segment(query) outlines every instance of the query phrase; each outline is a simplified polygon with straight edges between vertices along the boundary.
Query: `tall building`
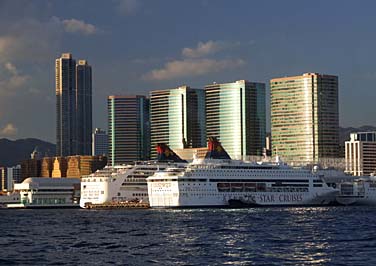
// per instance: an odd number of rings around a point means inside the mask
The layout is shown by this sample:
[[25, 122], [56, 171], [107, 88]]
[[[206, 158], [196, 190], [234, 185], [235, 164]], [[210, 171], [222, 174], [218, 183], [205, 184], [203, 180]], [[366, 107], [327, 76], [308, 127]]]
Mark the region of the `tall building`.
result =
[[96, 128], [93, 134], [92, 135], [92, 154], [93, 156], [100, 155], [107, 155], [108, 153], [108, 136], [106, 133], [106, 131], [99, 129], [101, 128]]
[[273, 155], [279, 155], [283, 160], [307, 163], [314, 163], [326, 158], [338, 157], [339, 153], [339, 122], [338, 99], [338, 76], [326, 75], [314, 73], [306, 73], [300, 76], [277, 78], [270, 80], [271, 94], [271, 123], [272, 143]]
[[139, 160], [147, 160], [149, 156], [149, 101], [145, 96], [108, 96], [108, 153], [109, 165], [117, 165]]
[[206, 135], [209, 137], [217, 137], [232, 159], [240, 159], [250, 155], [261, 155], [265, 147], [266, 129], [265, 92], [265, 83], [259, 83], [251, 82], [244, 80], [239, 80], [234, 82], [221, 84], [214, 83], [210, 85], [205, 86], [206, 100]]
[[150, 113], [151, 135], [151, 159], [156, 158], [156, 151], [154, 147], [159, 143], [166, 143], [172, 149], [195, 148], [206, 146], [205, 124], [205, 94], [204, 90], [191, 88], [187, 86], [183, 86], [172, 89], [150, 91]]
[[376, 173], [376, 132], [360, 132], [356, 133], [350, 133], [350, 140], [345, 142], [345, 150], [346, 172], [355, 176], [368, 176], [372, 174]]
[[76, 61], [72, 58], [72, 54], [68, 53], [64, 53], [60, 58], [56, 59], [55, 65], [56, 77], [56, 117], [57, 121], [56, 128], [56, 156], [64, 156], [82, 154], [91, 154], [92, 110], [92, 105], [91, 96], [92, 92], [91, 75], [91, 68], [85, 60], [80, 60], [76, 66]]
[[56, 154], [59, 156], [65, 156], [77, 153], [76, 152], [76, 101], [76, 80], [75, 75], [76, 63], [71, 54], [69, 53], [64, 53], [60, 58], [56, 59], [55, 68], [56, 76], [55, 74], [56, 82], [56, 117], [57, 121], [56, 130]]
[[77, 132], [77, 155], [91, 155], [92, 133], [92, 72], [91, 67], [86, 60], [79, 60], [76, 66], [76, 104]]

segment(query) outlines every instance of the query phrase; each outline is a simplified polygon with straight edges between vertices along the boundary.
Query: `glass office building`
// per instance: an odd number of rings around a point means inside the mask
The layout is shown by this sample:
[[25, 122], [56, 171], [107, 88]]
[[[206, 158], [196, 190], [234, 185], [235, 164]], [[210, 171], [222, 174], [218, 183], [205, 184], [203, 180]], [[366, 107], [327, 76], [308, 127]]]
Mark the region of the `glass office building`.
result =
[[64, 53], [61, 57], [56, 59], [55, 64], [56, 112], [56, 156], [84, 155], [91, 155], [92, 112], [92, 76], [91, 67], [86, 60], [79, 60], [77, 65], [71, 53]]
[[149, 160], [149, 100], [144, 96], [108, 96], [108, 151], [109, 165], [116, 165], [123, 164], [139, 160]]
[[166, 143], [172, 149], [193, 148], [206, 147], [205, 124], [205, 94], [204, 90], [191, 88], [187, 86], [182, 86], [177, 88], [165, 90], [156, 90], [150, 92], [150, 111], [151, 133], [151, 159], [157, 158], [155, 148], [158, 143]]
[[251, 82], [244, 80], [241, 80], [230, 83], [218, 84], [214, 83], [210, 85], [205, 86], [206, 102], [206, 131], [207, 137], [217, 137], [232, 159], [239, 159], [244, 158], [249, 155], [261, 155], [264, 147], [265, 149], [266, 125], [265, 94], [265, 83], [259, 83]]
[[339, 153], [339, 125], [338, 102], [338, 76], [326, 75], [314, 73], [306, 73], [300, 76], [277, 78], [270, 80], [271, 94], [271, 123], [272, 143], [273, 155], [279, 155], [283, 160], [290, 161], [313, 163], [319, 162], [320, 159], [338, 157]]

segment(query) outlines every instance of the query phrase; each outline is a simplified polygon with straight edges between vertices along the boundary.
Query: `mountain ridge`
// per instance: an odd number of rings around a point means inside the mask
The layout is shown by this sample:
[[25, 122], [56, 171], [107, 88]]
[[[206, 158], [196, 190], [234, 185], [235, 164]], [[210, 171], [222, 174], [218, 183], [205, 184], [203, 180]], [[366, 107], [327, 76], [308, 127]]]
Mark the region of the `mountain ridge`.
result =
[[24, 160], [29, 159], [31, 154], [37, 146], [38, 150], [42, 156], [55, 156], [56, 150], [56, 145], [52, 143], [35, 138], [27, 138], [15, 140], [10, 140], [6, 138], [0, 138], [0, 166], [4, 166], [9, 167], [19, 164]]

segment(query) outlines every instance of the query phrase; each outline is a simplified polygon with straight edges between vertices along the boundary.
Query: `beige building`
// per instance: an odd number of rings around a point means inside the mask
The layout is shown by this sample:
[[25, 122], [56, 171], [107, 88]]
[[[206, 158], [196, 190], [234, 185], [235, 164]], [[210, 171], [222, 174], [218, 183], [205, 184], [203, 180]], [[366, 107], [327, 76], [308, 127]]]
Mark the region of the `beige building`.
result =
[[273, 155], [278, 155], [284, 160], [288, 162], [315, 163], [320, 162], [322, 159], [339, 157], [339, 125], [338, 102], [338, 76], [326, 75], [314, 73], [306, 73], [300, 76], [285, 77], [272, 79], [270, 82], [271, 92], [271, 134]]
[[41, 177], [52, 177], [53, 165], [54, 161], [54, 157], [43, 157], [41, 161]]
[[194, 157], [199, 158], [205, 158], [206, 152], [207, 154], [208, 149], [207, 147], [203, 147], [201, 148], [192, 148], [178, 149], [174, 149], [174, 151], [181, 159], [189, 161], [192, 161]]
[[84, 175], [88, 175], [96, 171], [96, 170], [104, 168], [104, 167], [107, 163], [107, 158], [104, 156], [72, 156], [68, 157], [68, 162], [67, 177], [74, 178], [79, 178], [83, 176]]
[[375, 173], [376, 167], [376, 132], [359, 132], [350, 134], [350, 140], [345, 142], [345, 152], [346, 168], [346, 172], [355, 176], [368, 176]]

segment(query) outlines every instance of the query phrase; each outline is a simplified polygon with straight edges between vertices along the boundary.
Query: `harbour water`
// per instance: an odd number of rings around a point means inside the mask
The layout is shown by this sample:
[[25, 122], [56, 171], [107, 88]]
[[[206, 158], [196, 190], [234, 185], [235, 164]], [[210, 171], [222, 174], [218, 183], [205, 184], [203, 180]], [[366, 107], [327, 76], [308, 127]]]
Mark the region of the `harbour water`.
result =
[[114, 210], [49, 209], [45, 210], [1, 210], [0, 236], [0, 265], [220, 265], [224, 264], [231, 265], [376, 265], [376, 207], [309, 207], [305, 208], [266, 208], [232, 209], [135, 210], [130, 209]]

